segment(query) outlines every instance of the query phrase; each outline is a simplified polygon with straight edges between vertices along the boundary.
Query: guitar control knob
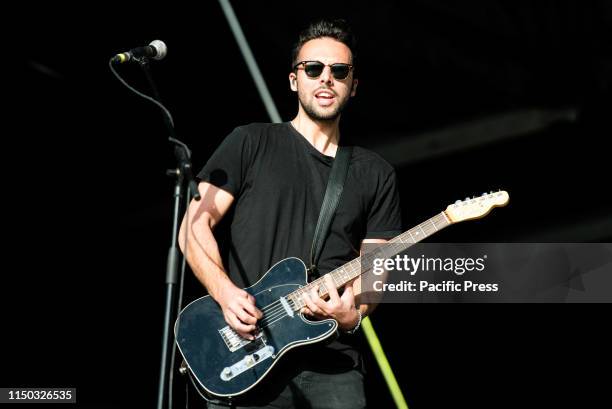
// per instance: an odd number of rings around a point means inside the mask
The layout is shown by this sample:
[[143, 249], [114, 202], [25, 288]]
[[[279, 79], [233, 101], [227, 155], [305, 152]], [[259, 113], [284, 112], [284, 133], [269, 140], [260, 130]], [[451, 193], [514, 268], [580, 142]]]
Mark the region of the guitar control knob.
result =
[[248, 355], [245, 359], [246, 364], [249, 366], [253, 365], [255, 362], [255, 361], [251, 355]]
[[231, 368], [227, 367], [225, 369], [224, 367], [223, 374], [226, 378], [227, 377], [231, 376], [232, 374]]

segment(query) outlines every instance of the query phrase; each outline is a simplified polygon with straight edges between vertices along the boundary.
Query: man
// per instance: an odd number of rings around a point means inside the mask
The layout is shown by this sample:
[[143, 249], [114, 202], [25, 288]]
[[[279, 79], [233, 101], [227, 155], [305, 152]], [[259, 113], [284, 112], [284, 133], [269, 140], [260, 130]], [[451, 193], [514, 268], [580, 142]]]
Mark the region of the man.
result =
[[[296, 117], [290, 122], [279, 124], [253, 124], [236, 128], [223, 142], [199, 174], [202, 201], [190, 203], [187, 220], [183, 220], [179, 241], [195, 274], [222, 309], [226, 322], [241, 336], [252, 339], [257, 321], [262, 315], [255, 305], [254, 298], [241, 288], [254, 284], [275, 263], [287, 257], [296, 256], [307, 262], [329, 174], [340, 139], [339, 122], [342, 109], [357, 91], [356, 66], [353, 37], [344, 20], [316, 22], [302, 32], [293, 52], [292, 70], [289, 75], [290, 89], [298, 94], [299, 105]], [[238, 401], [238, 407], [268, 405], [265, 407], [358, 408], [365, 407], [361, 358], [354, 333], [373, 306], [359, 303], [360, 281], [356, 280], [344, 287], [340, 294], [329, 284], [330, 296], [326, 302], [313, 293], [303, 296], [306, 303], [302, 313], [311, 319], [335, 318], [338, 322], [341, 335], [331, 343], [296, 348], [286, 354], [263, 382]], [[358, 256], [360, 247], [364, 242], [383, 242], [401, 232], [399, 197], [393, 168], [379, 156], [362, 148], [354, 147], [343, 192], [318, 264], [321, 276]], [[229, 211], [234, 214], [230, 224], [228, 271], [225, 270], [213, 230]]]

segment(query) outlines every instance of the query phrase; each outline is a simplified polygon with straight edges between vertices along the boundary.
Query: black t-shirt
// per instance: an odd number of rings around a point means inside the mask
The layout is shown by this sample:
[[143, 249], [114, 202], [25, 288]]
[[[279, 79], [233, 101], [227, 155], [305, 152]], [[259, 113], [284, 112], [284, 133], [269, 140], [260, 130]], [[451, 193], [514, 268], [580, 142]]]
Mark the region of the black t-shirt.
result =
[[[201, 180], [208, 182], [232, 194], [235, 200], [229, 224], [229, 253], [226, 265], [230, 277], [238, 287], [247, 287], [259, 280], [272, 265], [287, 257], [299, 257], [308, 265], [313, 237], [332, 164], [334, 159], [319, 152], [289, 123], [275, 124], [252, 124], [239, 127], [227, 136], [198, 175]], [[375, 153], [359, 147], [354, 147], [343, 192], [318, 264], [319, 273], [325, 274], [358, 256], [361, 242], [364, 238], [389, 239], [401, 233], [401, 217], [395, 171], [388, 163]]]

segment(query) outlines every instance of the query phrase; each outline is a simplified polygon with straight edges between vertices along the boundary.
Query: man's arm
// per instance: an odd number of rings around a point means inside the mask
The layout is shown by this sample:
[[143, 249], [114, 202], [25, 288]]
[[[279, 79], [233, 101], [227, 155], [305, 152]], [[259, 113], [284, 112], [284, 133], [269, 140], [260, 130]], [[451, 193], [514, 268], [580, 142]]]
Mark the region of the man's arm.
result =
[[213, 234], [213, 230], [230, 208], [235, 198], [231, 194], [206, 182], [201, 182], [198, 187], [201, 197], [200, 201], [192, 200], [182, 222], [179, 234], [179, 245], [191, 268], [198, 279], [207, 289], [212, 298], [219, 303], [224, 315], [225, 321], [242, 337], [254, 339], [250, 332], [254, 331], [257, 320], [263, 315], [255, 306], [255, 299], [245, 291], [235, 286], [226, 273], [223, 266], [217, 242]]

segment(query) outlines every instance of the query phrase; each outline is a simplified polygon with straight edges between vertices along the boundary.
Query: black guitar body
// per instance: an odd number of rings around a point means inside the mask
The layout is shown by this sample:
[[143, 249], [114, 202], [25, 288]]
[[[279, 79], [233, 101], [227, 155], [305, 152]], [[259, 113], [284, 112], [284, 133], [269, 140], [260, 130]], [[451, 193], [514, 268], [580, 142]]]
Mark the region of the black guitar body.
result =
[[291, 302], [285, 296], [307, 284], [307, 272], [304, 264], [299, 258], [287, 258], [274, 265], [257, 283], [244, 290], [255, 297], [257, 307], [264, 313], [264, 317], [258, 321], [259, 330], [255, 340], [250, 341], [240, 337], [227, 325], [218, 304], [208, 295], [192, 302], [180, 313], [175, 326], [175, 335], [177, 344], [197, 387], [208, 394], [219, 397], [232, 397], [248, 391], [261, 381], [285, 352], [295, 347], [320, 341], [333, 335], [337, 328], [337, 322], [332, 319], [320, 321], [309, 321], [298, 312], [292, 310]]

